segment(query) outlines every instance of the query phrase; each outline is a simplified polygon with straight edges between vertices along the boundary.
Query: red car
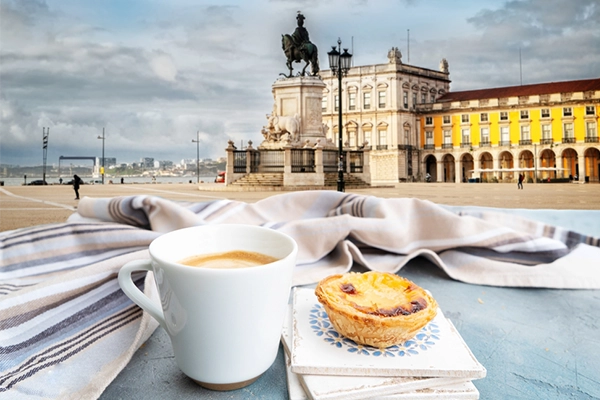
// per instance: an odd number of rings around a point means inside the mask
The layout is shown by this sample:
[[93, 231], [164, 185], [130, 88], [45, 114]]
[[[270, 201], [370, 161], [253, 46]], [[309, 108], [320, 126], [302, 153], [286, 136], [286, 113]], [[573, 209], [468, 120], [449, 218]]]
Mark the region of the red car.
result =
[[218, 172], [218, 174], [215, 179], [215, 182], [218, 183], [224, 183], [225, 181], [225, 173], [223, 170], [222, 172]]

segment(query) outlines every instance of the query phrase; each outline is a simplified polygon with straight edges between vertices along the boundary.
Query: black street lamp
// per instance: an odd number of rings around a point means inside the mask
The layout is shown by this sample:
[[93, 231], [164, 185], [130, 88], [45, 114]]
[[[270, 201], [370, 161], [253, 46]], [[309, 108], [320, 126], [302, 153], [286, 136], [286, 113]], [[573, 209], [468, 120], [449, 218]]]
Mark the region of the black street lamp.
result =
[[342, 133], [342, 77], [346, 75], [351, 67], [351, 62], [352, 54], [348, 53], [348, 49], [345, 48], [343, 53], [341, 53], [341, 39], [337, 39], [338, 47], [332, 46], [332, 50], [328, 54], [330, 68], [334, 76], [338, 76], [338, 109], [339, 113], [338, 134], [339, 155], [338, 168], [338, 173], [337, 190], [341, 192], [345, 192], [345, 186], [343, 173], [344, 167]]
[[105, 168], [105, 152], [104, 154], [105, 146], [105, 132], [103, 127], [103, 132], [102, 136], [98, 136], [97, 139], [101, 139], [102, 141], [102, 155], [101, 170], [101, 174], [102, 184], [104, 184]]
[[196, 163], [197, 169], [196, 167], [197, 182], [199, 185], [199, 142], [200, 144], [199, 135], [199, 131], [197, 131], [197, 138], [196, 140], [192, 139], [192, 142], [197, 144], [197, 158]]

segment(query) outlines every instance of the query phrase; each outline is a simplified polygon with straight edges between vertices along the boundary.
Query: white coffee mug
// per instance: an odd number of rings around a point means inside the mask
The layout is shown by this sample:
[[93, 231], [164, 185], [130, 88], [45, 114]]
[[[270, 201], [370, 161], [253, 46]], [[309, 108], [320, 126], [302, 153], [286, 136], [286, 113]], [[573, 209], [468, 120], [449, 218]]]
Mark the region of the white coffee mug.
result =
[[[158, 321], [170, 336], [177, 364], [183, 372], [202, 386], [216, 390], [233, 390], [249, 385], [270, 367], [277, 356], [281, 331], [287, 306], [297, 252], [297, 244], [291, 237], [274, 230], [258, 226], [226, 224], [194, 227], [174, 231], [158, 237], [149, 246], [150, 260], [139, 260], [127, 263], [119, 272], [118, 281], [125, 294]], [[272, 263], [241, 269], [213, 269], [183, 265], [178, 261], [197, 255], [226, 252], [240, 250], [262, 253], [279, 259]], [[153, 271], [162, 307], [154, 303], [134, 285], [130, 274], [140, 270]]]

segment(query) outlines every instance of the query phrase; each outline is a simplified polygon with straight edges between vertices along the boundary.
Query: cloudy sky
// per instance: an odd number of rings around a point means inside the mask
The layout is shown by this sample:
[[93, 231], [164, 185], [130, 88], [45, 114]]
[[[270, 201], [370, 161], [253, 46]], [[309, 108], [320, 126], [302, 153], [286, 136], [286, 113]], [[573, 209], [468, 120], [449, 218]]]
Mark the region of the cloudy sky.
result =
[[[187, 0], [0, 0], [0, 164], [38, 165], [42, 163], [42, 127], [50, 127], [48, 164], [58, 163], [58, 156], [101, 156], [102, 142], [96, 138], [106, 129], [105, 155], [121, 162], [137, 161], [142, 157], [176, 161], [196, 158], [196, 144], [191, 142], [199, 131], [201, 159], [222, 157], [229, 138], [239, 145], [252, 139], [257, 145], [262, 139], [260, 131], [272, 106], [271, 84], [286, 70], [280, 35], [295, 30], [297, 10], [302, 10], [312, 42], [319, 46], [321, 68], [328, 68], [326, 53], [339, 37], [348, 48], [353, 43], [355, 65], [387, 63], [386, 52], [392, 47], [400, 48], [405, 63], [437, 70], [441, 58], [449, 60], [452, 91], [515, 85], [520, 83], [519, 52], [521, 48], [523, 84], [600, 77], [600, 0], [328, 0], [227, 0], [223, 1]], [[410, 30], [410, 55], [407, 48], [407, 30]]]

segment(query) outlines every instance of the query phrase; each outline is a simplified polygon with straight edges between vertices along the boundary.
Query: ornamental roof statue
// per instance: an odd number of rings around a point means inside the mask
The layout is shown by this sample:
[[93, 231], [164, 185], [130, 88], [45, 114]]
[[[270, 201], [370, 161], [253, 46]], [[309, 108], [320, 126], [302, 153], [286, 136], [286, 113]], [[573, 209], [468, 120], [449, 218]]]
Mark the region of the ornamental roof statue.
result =
[[311, 67], [311, 71], [310, 75], [314, 76], [318, 75], [319, 70], [318, 55], [318, 48], [310, 41], [308, 32], [304, 25], [305, 16], [299, 11], [296, 17], [297, 21], [297, 26], [292, 35], [286, 34], [282, 35], [282, 48], [287, 59], [286, 65], [289, 70], [289, 74], [283, 76], [292, 77], [292, 70], [293, 72], [292, 62], [298, 63], [302, 61], [306, 63], [299, 75], [304, 76], [306, 75], [306, 69], [310, 63]]

